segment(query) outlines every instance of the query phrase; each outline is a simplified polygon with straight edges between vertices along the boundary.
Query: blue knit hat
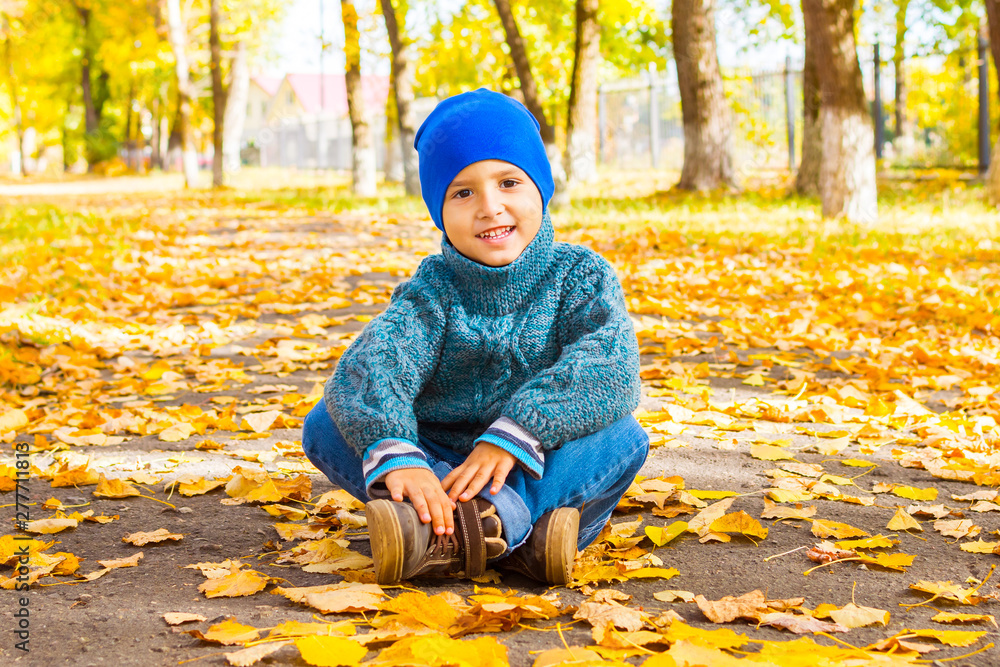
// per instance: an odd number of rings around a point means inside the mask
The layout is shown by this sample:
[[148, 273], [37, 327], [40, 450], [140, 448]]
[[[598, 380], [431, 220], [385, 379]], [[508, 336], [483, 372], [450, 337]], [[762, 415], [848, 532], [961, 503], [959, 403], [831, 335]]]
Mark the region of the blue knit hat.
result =
[[475, 162], [491, 159], [506, 161], [520, 168], [531, 178], [541, 195], [544, 212], [554, 191], [551, 169], [539, 131], [539, 123], [523, 104], [512, 98], [485, 88], [481, 88], [442, 100], [424, 121], [415, 135], [414, 146], [418, 153], [422, 196], [436, 226], [443, 231], [442, 209], [447, 188], [461, 170]]

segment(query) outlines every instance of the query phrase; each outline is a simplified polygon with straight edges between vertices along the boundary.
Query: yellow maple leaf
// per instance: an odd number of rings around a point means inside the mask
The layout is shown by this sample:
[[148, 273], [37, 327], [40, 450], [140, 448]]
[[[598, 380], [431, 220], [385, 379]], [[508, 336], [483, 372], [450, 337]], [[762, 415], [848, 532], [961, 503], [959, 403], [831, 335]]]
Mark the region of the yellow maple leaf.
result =
[[983, 614], [975, 614], [948, 612], [941, 611], [931, 618], [930, 620], [941, 623], [965, 623], [988, 622], [992, 623], [997, 628], [997, 623], [993, 615]]
[[887, 529], [897, 531], [913, 530], [922, 532], [923, 530], [919, 522], [915, 519], [900, 506], [887, 525]]
[[975, 643], [982, 637], [988, 633], [984, 631], [944, 630], [926, 629], [910, 630], [904, 631], [905, 635], [926, 638], [931, 638], [949, 646], [960, 647], [965, 647]]
[[295, 644], [303, 660], [310, 665], [320, 667], [357, 666], [367, 653], [368, 649], [356, 641], [344, 637], [309, 635], [295, 639]]
[[398, 614], [408, 616], [417, 622], [430, 628], [443, 629], [453, 625], [460, 615], [460, 612], [453, 608], [446, 599], [439, 595], [429, 596], [425, 593], [417, 591], [405, 592], [393, 599], [380, 603], [379, 609]]
[[750, 455], [754, 458], [767, 461], [788, 460], [795, 460], [794, 456], [781, 448], [770, 445], [762, 444], [753, 444], [750, 449]]
[[334, 623], [311, 623], [289, 620], [279, 624], [269, 631], [268, 638], [293, 637], [312, 635], [351, 636], [355, 635], [355, 625], [349, 621], [345, 621]]
[[167, 612], [162, 615], [165, 622], [169, 625], [177, 625], [189, 622], [199, 622], [207, 620], [207, 617], [199, 614], [183, 612]]
[[768, 534], [768, 529], [760, 524], [759, 522], [744, 511], [738, 511], [733, 513], [727, 514], [717, 519], [710, 524], [709, 529], [712, 532], [723, 533], [738, 533], [753, 538], [765, 539]]
[[193, 636], [208, 641], [226, 645], [242, 644], [258, 638], [260, 630], [252, 626], [244, 625], [237, 622], [231, 617], [219, 623], [213, 625], [203, 634], [197, 630], [189, 631]]
[[233, 571], [227, 575], [205, 581], [198, 588], [199, 592], [204, 593], [207, 598], [224, 597], [236, 597], [252, 595], [264, 589], [269, 581], [267, 576], [252, 570]]
[[508, 667], [507, 648], [491, 637], [482, 637], [471, 640], [463, 640], [453, 639], [445, 635], [425, 635], [400, 640], [382, 651], [376, 659], [371, 662], [373, 666], [377, 665], [414, 664], [429, 667], [442, 667], [454, 665], [465, 667]]
[[629, 579], [656, 578], [669, 579], [679, 574], [678, 570], [674, 568], [650, 567], [625, 570], [624, 575]]
[[224, 653], [227, 663], [235, 667], [251, 667], [264, 658], [276, 652], [285, 646], [292, 644], [293, 642], [289, 640], [287, 641], [279, 641], [262, 644], [253, 645], [249, 647], [235, 651]]
[[95, 497], [110, 498], [123, 498], [135, 496], [140, 496], [141, 492], [136, 488], [119, 478], [108, 479], [102, 472], [98, 480], [96, 489], [92, 492]]
[[997, 553], [997, 549], [1000, 548], [1000, 542], [988, 542], [980, 539], [976, 541], [964, 543], [960, 545], [960, 549], [966, 552], [982, 554]]
[[717, 500], [740, 495], [736, 491], [713, 490], [692, 490], [687, 491], [694, 497], [704, 500]]
[[156, 543], [168, 540], [181, 540], [183, 535], [169, 532], [165, 527], [154, 531], [146, 532], [138, 532], [127, 535], [122, 538], [122, 541], [137, 546], [143, 546], [149, 543]]
[[22, 409], [14, 408], [0, 414], [0, 433], [5, 433], [11, 431], [15, 431], [28, 425], [29, 420], [26, 414]]
[[984, 599], [977, 595], [978, 589], [974, 588], [965, 589], [959, 584], [954, 584], [950, 581], [939, 582], [933, 582], [925, 580], [921, 580], [916, 583], [910, 585], [910, 588], [922, 592], [931, 594], [932, 596], [927, 602], [938, 598], [942, 598], [958, 602], [962, 604], [975, 605]]
[[68, 528], [75, 528], [78, 524], [78, 520], [73, 518], [50, 518], [26, 522], [24, 529], [26, 532], [40, 534], [50, 534], [59, 532]]
[[159, 439], [164, 442], [177, 442], [185, 440], [195, 433], [196, 429], [191, 424], [182, 422], [171, 426], [165, 429], [159, 433]]
[[887, 627], [891, 614], [887, 611], [869, 607], [862, 606], [858, 606], [853, 603], [850, 603], [839, 609], [834, 609], [829, 612], [829, 616], [837, 623], [848, 628], [855, 628], [864, 627], [878, 623]]
[[661, 527], [653, 526], [646, 526], [644, 530], [646, 535], [653, 543], [656, 547], [662, 547], [683, 533], [687, 531], [689, 524], [685, 521], [676, 521], [668, 526]]
[[851, 540], [840, 541], [835, 544], [837, 548], [850, 550], [859, 549], [890, 548], [900, 542], [880, 534], [874, 537]]
[[742, 380], [741, 384], [756, 387], [760, 387], [765, 386], [766, 383], [763, 377], [758, 373], [753, 373]]
[[910, 486], [897, 486], [892, 489], [891, 493], [900, 497], [912, 500], [927, 501], [932, 501], [936, 499], [938, 494], [937, 488], [932, 487], [921, 489]]
[[815, 536], [822, 538], [832, 537], [837, 539], [841, 539], [855, 537], [867, 537], [871, 535], [864, 530], [842, 523], [819, 519], [813, 519], [811, 531]]
[[840, 461], [841, 465], [856, 467], [877, 467], [877, 464], [869, 461], [851, 458], [852, 459], [845, 459]]

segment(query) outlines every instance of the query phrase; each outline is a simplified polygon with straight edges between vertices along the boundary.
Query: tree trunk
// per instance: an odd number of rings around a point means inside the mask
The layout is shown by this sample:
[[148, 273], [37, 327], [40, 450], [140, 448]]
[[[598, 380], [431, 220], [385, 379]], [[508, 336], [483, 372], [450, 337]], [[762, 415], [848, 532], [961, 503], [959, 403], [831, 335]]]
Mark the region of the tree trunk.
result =
[[570, 97], [568, 107], [567, 129], [566, 168], [567, 182], [591, 182], [596, 178], [597, 132], [597, 99], [598, 93], [597, 70], [600, 60], [600, 27], [597, 20], [599, 0], [576, 0], [576, 35]]
[[553, 173], [554, 193], [550, 203], [550, 208], [558, 208], [569, 203], [566, 175], [563, 163], [563, 157], [556, 144], [554, 125], [548, 122], [537, 91], [537, 86], [530, 66], [530, 62], [524, 42], [513, 14], [508, 0], [494, 0], [505, 34], [505, 38], [509, 48], [525, 105], [539, 123], [539, 129]]
[[80, 19], [83, 33], [82, 38], [83, 47], [81, 51], [81, 86], [84, 105], [85, 130], [86, 134], [94, 134], [99, 127], [99, 119], [94, 99], [90, 68], [93, 58], [93, 51], [90, 36], [90, 26], [91, 8], [73, 4]]
[[8, 80], [8, 87], [14, 126], [20, 158], [19, 170], [22, 176], [28, 176], [25, 152], [25, 133], [18, 82], [12, 52], [12, 36], [8, 18], [4, 14], [3, 19], [4, 51], [5, 70]]
[[910, 123], [909, 118], [906, 114], [906, 96], [907, 92], [906, 79], [906, 11], [910, 4], [910, 0], [896, 0], [896, 50], [892, 58], [896, 73], [896, 142], [895, 140], [897, 154], [910, 152], [913, 142], [910, 133]]
[[673, 0], [671, 12], [672, 37], [680, 91], [684, 132], [684, 162], [678, 188], [701, 191], [725, 186], [738, 187], [733, 161], [731, 141], [731, 120], [724, 94], [716, 47], [714, 0]]
[[366, 117], [365, 102], [362, 87], [360, 67], [360, 36], [358, 24], [358, 16], [353, 0], [341, 0], [342, 15], [345, 31], [345, 57], [346, 63], [345, 80], [347, 91], [349, 114], [352, 126], [352, 189], [355, 195], [373, 198], [376, 194], [376, 160], [371, 129]]
[[821, 99], [817, 53], [817, 37], [811, 30], [813, 26], [807, 22], [805, 34], [805, 55], [803, 69], [803, 121], [802, 154], [795, 184], [796, 190], [799, 194], [807, 196], [817, 196], [819, 192], [819, 175], [822, 158], [822, 139], [819, 121], [819, 112]]
[[[1000, 0], [985, 0], [988, 22], [988, 37], [995, 70], [1000, 71]], [[1000, 138], [993, 147], [989, 167], [986, 175], [985, 190], [987, 200], [991, 205], [1000, 207]]]
[[[495, 0], [495, 4], [504, 29], [506, 39], [520, 84], [520, 89], [524, 98], [524, 104], [540, 124], [540, 132], [544, 145], [555, 144], [555, 134], [554, 127], [548, 123], [538, 96], [537, 87], [530, 65], [530, 61], [520, 32], [512, 12], [509, 0]], [[577, 11], [577, 30], [579, 34], [579, 14], [580, 10], [578, 2]], [[595, 14], [596, 14], [597, 1], [591, 0]]]
[[405, 34], [406, 3], [398, 2], [399, 8], [398, 16], [392, 0], [381, 0], [382, 11], [386, 25], [392, 52], [392, 70], [393, 92], [396, 108], [396, 119], [403, 165], [405, 189], [407, 195], [420, 195], [418, 155], [413, 145], [416, 129], [415, 116], [412, 103], [414, 99], [413, 85], [414, 79], [414, 69], [411, 57], [411, 41]]
[[802, 0], [804, 20], [816, 38], [817, 60], [823, 67], [820, 83], [821, 98], [819, 119], [822, 139], [822, 158], [820, 170], [820, 194], [823, 215], [827, 217], [843, 217], [852, 222], [877, 223], [876, 168], [874, 150], [874, 130], [864, 91], [854, 36], [854, 16], [855, 0]]
[[191, 126], [193, 91], [186, 50], [187, 32], [181, 12], [180, 0], [166, 0], [168, 15], [168, 25], [169, 39], [175, 60], [175, 68], [178, 92], [178, 105], [175, 129], [179, 138], [186, 187], [191, 188], [196, 185], [198, 166]]
[[395, 91], [395, 77], [390, 71], [390, 85], [385, 106], [385, 156], [383, 164], [384, 181], [402, 184], [405, 180], [405, 174], [402, 156], [402, 143], [399, 138], [398, 121], [398, 112]]
[[221, 43], [219, 32], [219, 24], [220, 20], [219, 9], [220, 0], [210, 0], [209, 7], [210, 29], [210, 68], [212, 84], [213, 108], [213, 143], [212, 184], [213, 188], [222, 188], [225, 184], [225, 175], [223, 161], [224, 127], [225, 119], [226, 91], [223, 83], [222, 68]]
[[245, 123], [249, 92], [250, 75], [247, 49], [244, 40], [235, 45], [235, 54], [231, 63], [228, 89], [226, 95], [223, 141], [223, 167], [229, 173], [234, 173], [241, 169], [241, 141]]

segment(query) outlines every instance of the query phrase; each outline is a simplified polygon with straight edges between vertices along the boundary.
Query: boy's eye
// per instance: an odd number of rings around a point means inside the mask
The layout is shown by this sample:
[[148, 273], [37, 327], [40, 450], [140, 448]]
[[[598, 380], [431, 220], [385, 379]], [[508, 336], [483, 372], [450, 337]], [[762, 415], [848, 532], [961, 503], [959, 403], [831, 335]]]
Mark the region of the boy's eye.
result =
[[[504, 179], [500, 184], [506, 187], [514, 187], [518, 185], [518, 181], [514, 179]], [[464, 198], [467, 196], [463, 193], [471, 193], [471, 190], [467, 188], [454, 192], [453, 197], [458, 198]]]

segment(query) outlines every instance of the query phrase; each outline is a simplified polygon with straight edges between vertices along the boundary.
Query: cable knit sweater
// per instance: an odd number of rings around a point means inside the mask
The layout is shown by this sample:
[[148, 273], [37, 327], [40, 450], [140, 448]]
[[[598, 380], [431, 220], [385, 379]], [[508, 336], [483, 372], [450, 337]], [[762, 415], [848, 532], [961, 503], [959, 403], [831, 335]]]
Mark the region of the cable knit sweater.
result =
[[624, 302], [621, 286], [610, 264], [591, 249], [553, 241], [552, 223], [546, 211], [538, 234], [515, 261], [499, 268], [482, 265], [463, 256], [444, 237], [441, 254], [425, 257], [412, 278], [396, 286], [387, 309], [371, 321], [344, 354], [325, 386], [324, 398], [329, 414], [348, 444], [362, 457], [368, 491], [394, 469], [429, 466], [417, 436], [468, 454], [478, 442], [490, 442], [510, 452], [529, 475], [542, 478], [545, 451], [595, 432], [632, 412], [638, 405], [640, 389], [637, 339]]

